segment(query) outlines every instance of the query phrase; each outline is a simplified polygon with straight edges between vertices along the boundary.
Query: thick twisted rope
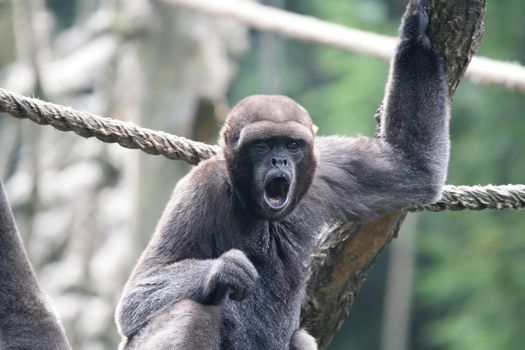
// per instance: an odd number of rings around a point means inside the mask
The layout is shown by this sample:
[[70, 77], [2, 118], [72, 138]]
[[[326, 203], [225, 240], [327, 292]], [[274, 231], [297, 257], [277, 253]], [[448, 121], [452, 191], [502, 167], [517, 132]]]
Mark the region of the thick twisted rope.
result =
[[[72, 131], [83, 137], [95, 137], [104, 142], [111, 143], [117, 143], [126, 148], [139, 149], [149, 154], [161, 155], [174, 160], [183, 160], [191, 164], [196, 164], [217, 154], [220, 150], [219, 146], [214, 146], [173, 135], [160, 131], [156, 131], [140, 127], [132, 123], [103, 117], [86, 112], [76, 111], [71, 108], [12, 93], [0, 88], [0, 111], [20, 119], [29, 119], [36, 123], [43, 125], [50, 125], [62, 131]], [[410, 212], [423, 210], [434, 211], [452, 210], [513, 209], [525, 208], [525, 185], [487, 186], [455, 186], [447, 185], [444, 190], [442, 197], [438, 202], [428, 205], [409, 208]]]
[[155, 155], [161, 155], [174, 160], [184, 160], [191, 164], [196, 164], [200, 161], [212, 157], [221, 149], [217, 146], [213, 146], [190, 140], [186, 138], [172, 135], [165, 132], [142, 128], [132, 123], [103, 117], [86, 112], [76, 111], [71, 108], [12, 93], [4, 89], [0, 89], [0, 111], [20, 119], [29, 119], [38, 124], [51, 126], [62, 131], [72, 131], [85, 138], [95, 137], [104, 142], [111, 143], [117, 143], [125, 148], [139, 149], [147, 153]]
[[499, 210], [504, 209], [521, 209], [525, 208], [525, 185], [509, 185], [495, 186], [491, 185], [483, 186], [458, 186], [448, 185], [444, 187], [441, 199], [435, 203], [427, 205], [409, 208], [409, 211], [419, 211], [424, 210], [433, 211], [454, 210], [454, 211], [467, 209], [472, 210], [495, 209]]

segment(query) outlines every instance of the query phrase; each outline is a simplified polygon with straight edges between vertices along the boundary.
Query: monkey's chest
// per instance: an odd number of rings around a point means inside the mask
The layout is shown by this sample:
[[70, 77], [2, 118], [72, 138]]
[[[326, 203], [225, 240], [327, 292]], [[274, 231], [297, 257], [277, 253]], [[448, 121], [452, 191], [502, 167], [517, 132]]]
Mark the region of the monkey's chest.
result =
[[259, 272], [261, 276], [254, 293], [246, 299], [240, 302], [226, 299], [223, 305], [223, 320], [221, 332], [221, 350], [254, 349], [277, 350], [289, 348], [289, 343], [292, 333], [299, 327], [300, 317], [301, 294], [299, 286], [291, 287], [283, 278], [284, 271], [277, 271], [273, 268], [264, 269], [264, 266]]

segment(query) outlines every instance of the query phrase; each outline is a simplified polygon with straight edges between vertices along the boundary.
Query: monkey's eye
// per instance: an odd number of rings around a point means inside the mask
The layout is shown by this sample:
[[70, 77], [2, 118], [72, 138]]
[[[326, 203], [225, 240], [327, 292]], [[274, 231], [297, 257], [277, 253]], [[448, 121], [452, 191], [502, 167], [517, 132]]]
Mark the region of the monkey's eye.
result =
[[298, 152], [301, 148], [298, 142], [293, 141], [288, 143], [287, 143], [286, 147], [288, 151], [292, 152], [293, 153]]
[[254, 146], [255, 151], [259, 153], [263, 153], [269, 150], [270, 148], [270, 146], [268, 142], [262, 141], [258, 141], [260, 142], [255, 143]]

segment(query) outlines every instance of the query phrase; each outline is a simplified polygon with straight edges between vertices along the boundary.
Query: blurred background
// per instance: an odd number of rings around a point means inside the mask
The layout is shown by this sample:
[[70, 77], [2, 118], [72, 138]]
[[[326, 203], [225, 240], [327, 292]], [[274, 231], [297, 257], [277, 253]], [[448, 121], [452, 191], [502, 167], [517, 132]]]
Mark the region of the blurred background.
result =
[[[276, 93], [289, 95], [307, 108], [322, 134], [372, 134], [375, 126], [373, 115], [382, 97], [388, 69], [388, 62], [249, 30], [228, 19], [208, 16], [170, 6], [160, 1], [134, 0], [0, 0], [0, 87], [88, 111], [138, 123], [143, 126], [213, 143], [229, 107], [249, 94]], [[10, 197], [30, 257], [43, 288], [50, 295], [64, 323], [74, 349], [90, 350], [115, 349], [118, 339], [112, 312], [132, 266], [147, 242], [176, 181], [190, 169], [186, 164], [129, 150], [2, 115], [0, 119], [0, 174]], [[522, 349], [525, 342], [525, 214], [518, 211], [410, 213], [400, 235], [377, 260], [346, 322], [330, 346], [330, 350], [354, 349], [389, 350], [467, 350]], [[451, 130], [453, 144], [448, 183], [464, 185], [525, 183], [525, 95], [495, 86], [479, 86], [463, 80], [455, 95]], [[395, 35], [405, 0], [263, 0], [264, 4], [383, 34]], [[508, 0], [503, 3], [489, 0], [486, 15], [486, 34], [479, 53], [489, 58], [525, 62], [525, 1]]]

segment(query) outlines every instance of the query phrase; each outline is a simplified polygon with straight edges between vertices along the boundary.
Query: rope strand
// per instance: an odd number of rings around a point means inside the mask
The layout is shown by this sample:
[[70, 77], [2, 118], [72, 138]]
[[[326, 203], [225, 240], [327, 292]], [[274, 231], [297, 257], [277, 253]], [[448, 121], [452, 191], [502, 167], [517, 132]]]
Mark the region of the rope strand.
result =
[[[328, 22], [309, 16], [302, 15], [249, 1], [230, 0], [226, 1], [206, 0], [162, 0], [163, 2], [211, 15], [231, 18], [250, 27], [263, 31], [272, 32], [288, 38], [315, 43], [383, 59], [389, 60], [396, 44], [397, 38], [351, 28]], [[466, 77], [478, 84], [497, 84], [509, 89], [517, 89], [525, 94], [525, 67], [519, 63], [500, 61], [478, 56], [472, 58], [466, 72]]]
[[[87, 138], [94, 137], [104, 142], [111, 143], [117, 143], [125, 148], [139, 149], [149, 154], [162, 155], [173, 160], [183, 160], [191, 164], [196, 164], [215, 155], [220, 151], [220, 147], [198, 142], [163, 132], [140, 127], [132, 123], [103, 117], [86, 112], [76, 111], [71, 108], [12, 93], [4, 89], [0, 89], [0, 111], [20, 119], [29, 119], [40, 125], [50, 125], [62, 131], [72, 131], [79, 135]], [[525, 185], [483, 186], [455, 186], [449, 185], [444, 188], [442, 198], [435, 203], [427, 205], [408, 208], [409, 211], [419, 211], [424, 210], [436, 212], [446, 210], [518, 209], [525, 208]]]
[[95, 137], [104, 142], [111, 143], [117, 143], [125, 148], [139, 149], [149, 154], [162, 155], [173, 160], [184, 160], [191, 164], [196, 164], [200, 161], [211, 157], [219, 152], [220, 148], [166, 133], [140, 127], [132, 123], [103, 117], [86, 112], [80, 112], [67, 107], [12, 93], [4, 89], [0, 89], [0, 111], [20, 119], [29, 119], [40, 125], [50, 125], [62, 131], [72, 131], [85, 138]]
[[521, 209], [525, 208], [525, 185], [507, 185], [495, 186], [491, 185], [483, 186], [460, 186], [448, 185], [444, 187], [441, 199], [435, 203], [427, 205], [419, 206], [407, 209], [410, 211], [418, 211], [425, 210], [435, 212], [446, 210], [450, 210], [455, 211], [468, 209], [473, 210], [494, 209], [498, 210], [507, 209]]

